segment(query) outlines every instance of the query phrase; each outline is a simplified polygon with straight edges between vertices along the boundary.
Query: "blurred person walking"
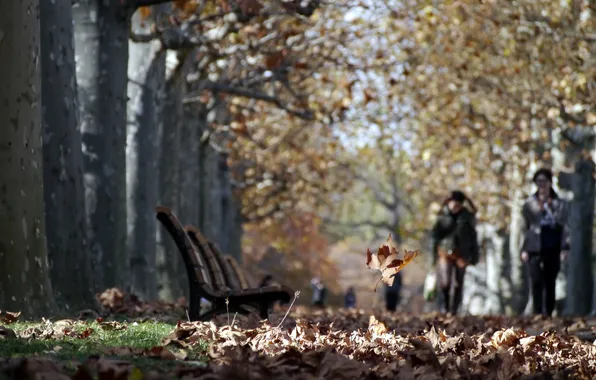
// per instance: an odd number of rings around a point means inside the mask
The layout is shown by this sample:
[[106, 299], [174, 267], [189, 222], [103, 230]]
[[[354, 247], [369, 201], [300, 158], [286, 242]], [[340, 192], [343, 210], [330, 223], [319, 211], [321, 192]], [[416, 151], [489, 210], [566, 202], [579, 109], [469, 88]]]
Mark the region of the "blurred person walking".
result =
[[311, 280], [311, 285], [313, 289], [313, 293], [312, 300], [313, 306], [319, 308], [324, 308], [327, 295], [327, 289], [323, 282], [317, 277], [316, 277]]
[[527, 199], [522, 208], [522, 214], [524, 222], [524, 238], [520, 257], [527, 267], [530, 279], [530, 283], [533, 302], [533, 313], [551, 316], [556, 304], [555, 293], [556, 279], [561, 267], [561, 261], [566, 260], [569, 250], [568, 204], [558, 196], [552, 187], [553, 172], [549, 169], [543, 168], [534, 173], [533, 180], [537, 187], [537, 191]]
[[348, 309], [357, 307], [356, 306], [356, 296], [355, 291], [353, 286], [349, 287], [344, 297], [344, 307]]
[[401, 300], [402, 277], [402, 273], [398, 272], [393, 278], [395, 278], [391, 286], [385, 284], [384, 288], [385, 296], [385, 302], [386, 310], [391, 312], [395, 312]]
[[437, 285], [438, 289], [437, 296], [440, 312], [456, 315], [463, 299], [463, 289], [466, 266], [477, 264], [479, 257], [479, 248], [477, 239], [476, 222], [475, 214], [477, 210], [474, 204], [462, 191], [455, 190], [443, 202], [436, 221], [433, 227], [431, 236], [432, 248], [432, 265], [436, 272]]

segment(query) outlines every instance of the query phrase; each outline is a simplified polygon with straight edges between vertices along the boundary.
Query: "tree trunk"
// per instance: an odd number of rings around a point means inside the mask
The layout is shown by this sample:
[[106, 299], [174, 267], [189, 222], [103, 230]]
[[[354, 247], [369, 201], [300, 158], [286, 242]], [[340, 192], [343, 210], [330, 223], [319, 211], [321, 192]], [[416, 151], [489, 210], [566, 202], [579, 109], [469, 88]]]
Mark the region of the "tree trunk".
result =
[[0, 16], [0, 124], [0, 220], [0, 310], [22, 311], [26, 317], [49, 316], [56, 308], [49, 273], [45, 236], [43, 192], [41, 111], [39, 107], [41, 80], [39, 61], [40, 48], [38, 0], [4, 0]]
[[[160, 138], [160, 151], [165, 153], [159, 156], [159, 203], [165, 206], [170, 207], [177, 213], [179, 212], [179, 174], [180, 158], [177, 153], [180, 148], [180, 133], [182, 106], [180, 87], [184, 79], [183, 70], [183, 63], [179, 63], [173, 72], [166, 85], [164, 107], [162, 118], [163, 129]], [[183, 262], [177, 249], [168, 233], [160, 225], [157, 230], [157, 267], [159, 299], [174, 300], [184, 295], [188, 296], [188, 285], [183, 267]]]
[[569, 225], [571, 233], [571, 251], [569, 257], [568, 270], [572, 275], [567, 277], [567, 294], [565, 310], [567, 315], [583, 316], [589, 314], [591, 310], [593, 283], [591, 260], [592, 260], [592, 239], [594, 200], [595, 193], [594, 188], [594, 163], [590, 160], [582, 159], [576, 163], [572, 186], [574, 195], [571, 205]]
[[[165, 84], [165, 51], [161, 51], [161, 45], [157, 40], [150, 43], [136, 43], [129, 41], [129, 76], [128, 95], [129, 99], [127, 133], [127, 164], [127, 209], [128, 227], [127, 246], [130, 257], [131, 279], [131, 292], [145, 299], [155, 299], [157, 295], [156, 260], [156, 223], [154, 208], [158, 202], [159, 156], [160, 148], [158, 138], [160, 134], [162, 103], [160, 98]], [[133, 30], [137, 33], [149, 33], [142, 25], [138, 11], [132, 18]]]
[[243, 227], [242, 222], [241, 205], [240, 200], [233, 190], [232, 187], [231, 196], [231, 203], [229, 215], [228, 217], [230, 221], [230, 227], [228, 249], [229, 254], [235, 257], [239, 262], [243, 261], [242, 247]]
[[215, 195], [218, 202], [220, 213], [219, 243], [223, 252], [229, 255], [231, 225], [230, 221], [231, 197], [231, 185], [229, 179], [229, 173], [226, 156], [220, 153], [218, 156], [218, 180], [219, 188]]
[[102, 288], [126, 285], [125, 276], [128, 272], [128, 256], [126, 252], [126, 163], [125, 155], [126, 134], [126, 99], [128, 46], [127, 11], [120, 0], [81, 0], [73, 6], [77, 74], [84, 159], [85, 199], [90, 243], [96, 262], [93, 263], [98, 276], [97, 282]]
[[223, 221], [224, 217], [222, 213], [222, 169], [221, 154], [208, 144], [205, 148], [204, 162], [205, 172], [203, 179], [205, 185], [205, 189], [202, 199], [204, 206], [205, 223], [204, 228], [206, 237], [211, 241], [216, 242], [222, 252], [227, 254], [227, 247], [222, 229]]
[[[505, 269], [505, 282], [502, 288], [503, 295], [506, 300], [505, 312], [509, 315], [518, 315], [523, 313], [529, 300], [529, 285], [526, 268], [520, 258], [523, 239], [523, 224], [522, 209], [524, 201], [523, 188], [519, 187], [513, 193], [511, 204], [511, 215], [509, 229], [509, 262]], [[521, 183], [523, 179], [517, 168], [515, 182]]]
[[[200, 149], [200, 138], [203, 127], [203, 115], [198, 111], [196, 103], [183, 104], [182, 111], [182, 117], [180, 129], [180, 143], [178, 152], [179, 156], [179, 186], [180, 190], [179, 197], [179, 216], [182, 222], [186, 224], [192, 224], [196, 226], [199, 222], [199, 210], [200, 206], [199, 197], [200, 192], [199, 183], [206, 179], [200, 177], [199, 163], [198, 160]], [[190, 92], [187, 90], [183, 90], [183, 99]], [[209, 219], [208, 224], [213, 223]], [[186, 83], [182, 86], [188, 86]]]
[[507, 262], [508, 250], [506, 246], [507, 239], [503, 231], [500, 231], [492, 225], [482, 225], [482, 245], [485, 256], [486, 274], [485, 280], [487, 286], [486, 291], [483, 314], [494, 315], [504, 313], [504, 301], [502, 291], [502, 287], [505, 285], [503, 280], [504, 266]]
[[85, 216], [85, 207], [82, 168], [81, 134], [78, 125], [78, 108], [75, 72], [72, 14], [72, 5], [70, 0], [60, 0], [53, 2], [44, 0], [40, 4], [41, 49], [43, 129], [43, 159], [45, 215], [47, 240], [51, 279], [58, 303], [68, 311], [98, 307], [95, 298], [95, 289], [91, 274], [90, 256], [86, 238], [87, 226]]

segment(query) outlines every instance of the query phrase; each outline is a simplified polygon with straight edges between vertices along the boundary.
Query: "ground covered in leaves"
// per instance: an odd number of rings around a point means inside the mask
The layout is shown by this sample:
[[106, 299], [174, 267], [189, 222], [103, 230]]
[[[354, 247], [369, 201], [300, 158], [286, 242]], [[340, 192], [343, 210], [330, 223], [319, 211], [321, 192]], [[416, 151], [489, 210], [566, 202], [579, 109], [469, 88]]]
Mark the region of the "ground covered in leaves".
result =
[[[314, 310], [294, 307], [287, 317], [281, 310], [273, 314], [269, 321], [260, 321], [252, 316], [223, 315], [213, 322], [187, 322], [179, 316], [184, 314], [177, 305], [147, 304], [123, 296], [112, 308], [102, 300], [106, 313], [98, 317], [31, 323], [19, 322], [17, 315], [0, 311], [0, 379], [30, 379], [125, 380], [140, 379], [360, 379], [591, 379], [596, 377], [596, 320], [565, 319], [486, 317], [451, 317], [435, 314], [420, 315], [379, 313], [351, 310]], [[118, 318], [107, 314], [118, 309]]]

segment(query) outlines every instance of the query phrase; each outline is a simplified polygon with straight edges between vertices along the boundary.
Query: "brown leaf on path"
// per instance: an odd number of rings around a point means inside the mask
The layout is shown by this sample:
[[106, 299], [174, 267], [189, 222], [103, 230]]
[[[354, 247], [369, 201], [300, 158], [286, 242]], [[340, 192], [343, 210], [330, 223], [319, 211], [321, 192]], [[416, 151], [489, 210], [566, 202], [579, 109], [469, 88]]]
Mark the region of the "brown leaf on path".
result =
[[374, 255], [368, 248], [366, 266], [371, 269], [375, 269], [380, 271], [382, 275], [380, 279], [375, 285], [374, 290], [376, 291], [378, 284], [381, 280], [388, 285], [392, 285], [394, 280], [394, 276], [413, 260], [419, 253], [419, 251], [404, 251], [404, 259], [399, 259], [398, 252], [392, 240], [392, 236], [390, 233], [386, 244], [382, 245]]
[[491, 339], [491, 344], [496, 348], [505, 347], [503, 348], [511, 347], [517, 345], [520, 339], [528, 335], [524, 332], [520, 331], [516, 331], [510, 327], [509, 329], [497, 331], [494, 333]]
[[429, 340], [433, 348], [433, 349], [437, 350], [442, 344], [444, 342], [448, 339], [447, 338], [443, 331], [437, 331], [437, 330], [434, 325], [431, 328], [425, 335]]
[[440, 368], [441, 366], [439, 361], [435, 353], [431, 344], [420, 339], [410, 338], [407, 342], [414, 347], [414, 351], [404, 351], [400, 352], [412, 366], [414, 368], [420, 366], [429, 365], [435, 368]]
[[14, 312], [4, 311], [0, 310], [0, 323], [7, 324], [15, 323], [18, 319], [21, 314], [21, 312]]
[[109, 330], [107, 331], [113, 330], [118, 331], [127, 329], [126, 325], [116, 321], [108, 321], [104, 322], [102, 319], [102, 322], [98, 321], [100, 325], [103, 330]]
[[368, 331], [374, 334], [378, 335], [387, 333], [388, 331], [387, 327], [381, 322], [376, 319], [374, 315], [370, 315], [369, 322]]

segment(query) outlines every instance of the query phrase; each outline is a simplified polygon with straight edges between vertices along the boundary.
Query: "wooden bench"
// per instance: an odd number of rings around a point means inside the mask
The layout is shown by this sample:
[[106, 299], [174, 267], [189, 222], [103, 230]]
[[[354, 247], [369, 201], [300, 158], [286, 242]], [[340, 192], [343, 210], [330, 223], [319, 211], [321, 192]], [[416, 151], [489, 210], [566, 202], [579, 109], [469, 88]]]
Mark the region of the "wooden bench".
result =
[[[156, 216], [172, 237], [184, 261], [189, 283], [189, 319], [207, 321], [220, 314], [229, 313], [247, 314], [257, 311], [262, 319], [268, 318], [269, 309], [275, 302], [289, 303], [293, 293], [292, 289], [284, 286], [270, 286], [259, 288], [242, 288], [249, 285], [248, 281], [244, 278], [237, 262], [229, 257], [222, 255], [216, 247], [205, 239], [196, 228], [188, 225], [185, 229], [170, 208], [159, 206], [156, 210]], [[206, 312], [201, 313], [201, 298], [206, 299], [212, 305]]]

